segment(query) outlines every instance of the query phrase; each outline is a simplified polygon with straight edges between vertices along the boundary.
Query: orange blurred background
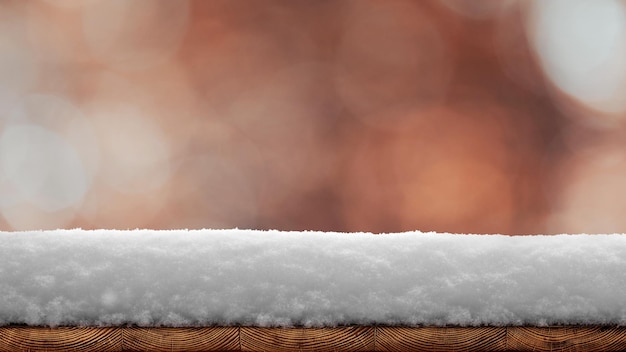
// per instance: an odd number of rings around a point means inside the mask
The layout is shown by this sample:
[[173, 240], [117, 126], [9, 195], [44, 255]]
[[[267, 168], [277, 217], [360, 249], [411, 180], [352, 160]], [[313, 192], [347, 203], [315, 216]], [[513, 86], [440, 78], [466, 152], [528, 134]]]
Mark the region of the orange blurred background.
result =
[[75, 228], [233, 228], [391, 232], [411, 230], [502, 234], [626, 232], [626, 9], [622, 1], [556, 0], [552, 1], [482, 0], [401, 1], [373, 0], [133, 0], [0, 0], [0, 230]]

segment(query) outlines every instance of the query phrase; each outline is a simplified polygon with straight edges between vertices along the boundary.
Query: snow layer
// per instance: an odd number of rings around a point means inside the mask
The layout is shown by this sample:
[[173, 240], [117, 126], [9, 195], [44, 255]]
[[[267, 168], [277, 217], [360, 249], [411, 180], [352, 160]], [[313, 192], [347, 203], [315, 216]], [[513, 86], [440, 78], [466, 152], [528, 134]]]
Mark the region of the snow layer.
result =
[[112, 325], [135, 324], [142, 326], [246, 325], [265, 326], [332, 326], [352, 324], [455, 325], [487, 325], [626, 324], [626, 235], [570, 235], [522, 237], [438, 234], [413, 232], [387, 235], [233, 230], [172, 231], [105, 231], [61, 230], [45, 232], [0, 233], [0, 324], [58, 325]]

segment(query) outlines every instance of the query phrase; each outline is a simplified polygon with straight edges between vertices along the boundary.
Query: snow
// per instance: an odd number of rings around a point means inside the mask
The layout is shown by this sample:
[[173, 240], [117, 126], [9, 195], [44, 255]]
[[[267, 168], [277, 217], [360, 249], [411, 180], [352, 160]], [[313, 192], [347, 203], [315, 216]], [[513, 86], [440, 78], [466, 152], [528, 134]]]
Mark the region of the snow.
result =
[[58, 230], [33, 232], [0, 232], [0, 324], [107, 326], [129, 324], [143, 326], [249, 325], [254, 326], [333, 326], [354, 324], [464, 326], [491, 325], [626, 324], [626, 235], [573, 235], [539, 236], [463, 235], [412, 232], [389, 234], [256, 231], [249, 230], [111, 231]]

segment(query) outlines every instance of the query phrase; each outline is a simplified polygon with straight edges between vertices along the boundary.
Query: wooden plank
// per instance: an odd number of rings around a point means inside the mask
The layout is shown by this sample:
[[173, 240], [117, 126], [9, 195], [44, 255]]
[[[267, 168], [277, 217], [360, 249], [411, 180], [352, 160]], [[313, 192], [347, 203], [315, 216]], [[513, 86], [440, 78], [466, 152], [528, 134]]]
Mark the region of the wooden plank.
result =
[[123, 351], [239, 351], [239, 327], [220, 327], [176, 328], [154, 328], [128, 327], [122, 329], [123, 343]]
[[329, 328], [273, 328], [241, 327], [241, 345], [242, 351], [327, 351], [331, 352], [338, 351], [374, 351], [374, 327], [362, 326], [353, 326], [349, 327]]
[[570, 326], [568, 327], [509, 327], [507, 334], [507, 342], [510, 350], [521, 351], [626, 351], [626, 327], [581, 326]]
[[4, 352], [23, 351], [44, 351], [48, 352], [57, 351], [94, 351], [103, 352], [122, 351], [122, 337], [121, 328], [113, 327], [106, 327], [102, 328], [92, 327], [60, 327], [56, 328], [34, 327], [19, 326], [15, 327], [0, 327], [0, 351]]
[[517, 327], [402, 327], [356, 326], [329, 328], [300, 328], [222, 327], [172, 328], [110, 327], [61, 327], [57, 328], [14, 326], [0, 327], [0, 352], [29, 351], [216, 351], [412, 351], [626, 351], [626, 327], [608, 326]]
[[381, 351], [506, 351], [506, 327], [387, 327], [376, 327], [376, 350]]

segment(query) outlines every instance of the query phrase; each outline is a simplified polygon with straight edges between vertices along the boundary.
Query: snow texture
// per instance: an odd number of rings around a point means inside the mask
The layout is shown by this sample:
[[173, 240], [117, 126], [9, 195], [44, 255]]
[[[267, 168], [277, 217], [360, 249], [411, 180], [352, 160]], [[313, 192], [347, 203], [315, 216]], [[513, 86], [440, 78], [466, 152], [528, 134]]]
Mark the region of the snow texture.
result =
[[461, 326], [493, 325], [626, 324], [626, 235], [569, 235], [514, 237], [495, 235], [458, 235], [414, 232], [389, 234], [256, 231], [246, 230], [150, 231], [107, 231], [59, 230], [39, 232], [0, 232], [0, 324], [104, 326], [113, 325], [166, 326], [231, 325], [271, 326], [332, 326], [358, 324]]

